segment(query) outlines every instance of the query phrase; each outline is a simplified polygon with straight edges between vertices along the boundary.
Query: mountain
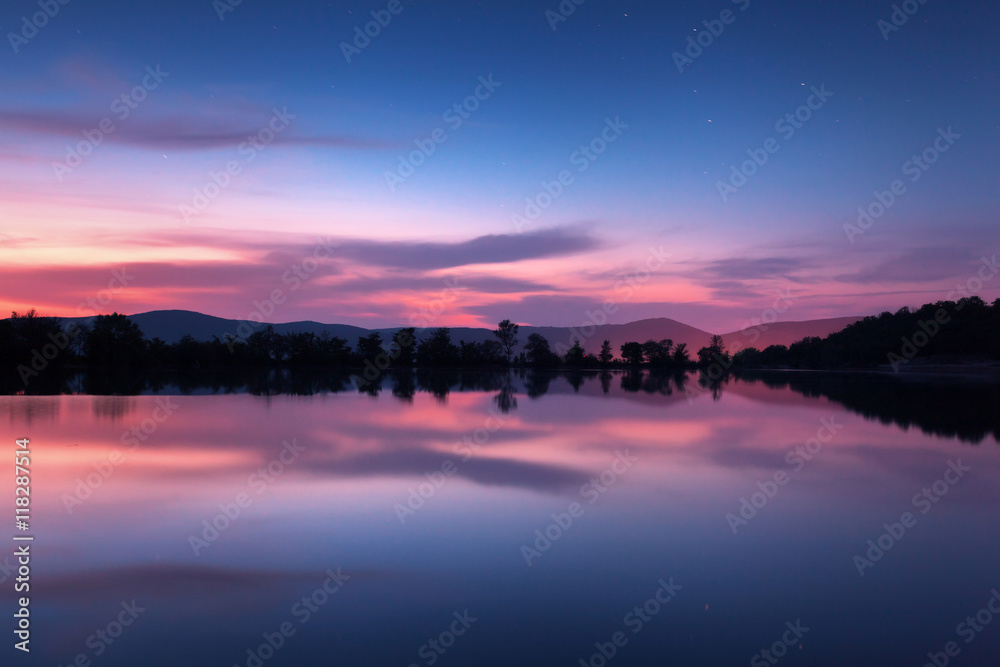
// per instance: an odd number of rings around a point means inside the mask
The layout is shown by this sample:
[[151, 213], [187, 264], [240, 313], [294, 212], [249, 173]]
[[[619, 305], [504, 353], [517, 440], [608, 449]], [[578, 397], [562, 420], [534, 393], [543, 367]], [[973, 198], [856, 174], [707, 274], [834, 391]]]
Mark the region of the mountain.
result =
[[804, 321], [800, 322], [781, 322], [769, 324], [763, 324], [756, 328], [752, 328], [745, 331], [731, 332], [723, 335], [725, 342], [730, 346], [737, 341], [741, 342], [743, 347], [755, 347], [762, 350], [771, 345], [783, 345], [788, 346], [807, 337], [818, 337], [823, 338], [842, 329], [862, 319], [861, 317], [841, 317], [837, 318]]
[[[523, 345], [531, 333], [539, 333], [547, 339], [555, 351], [562, 352], [579, 339], [585, 349], [596, 354], [605, 338], [610, 340], [616, 356], [625, 342], [670, 339], [676, 344], [686, 343], [692, 355], [709, 342], [710, 333], [668, 318], [654, 318], [623, 324], [609, 324], [590, 327], [520, 327], [519, 345]], [[226, 319], [185, 310], [166, 310], [129, 315], [148, 338], [158, 337], [168, 343], [176, 343], [186, 334], [203, 341], [211, 340], [214, 335], [224, 340], [227, 334], [240, 336], [260, 329], [261, 325], [251, 322]], [[773, 323], [743, 332], [731, 332], [722, 336], [729, 347], [738, 342], [744, 347], [752, 346], [761, 349], [773, 344], [788, 345], [809, 336], [824, 337], [860, 319], [856, 316], [799, 322]], [[371, 330], [348, 325], [302, 321], [273, 324], [276, 333], [304, 332], [319, 335], [325, 332], [346, 339], [353, 348], [359, 339], [377, 330], [386, 341], [397, 328]], [[451, 328], [453, 341], [481, 342], [495, 338], [488, 328]], [[60, 318], [64, 324], [89, 322], [92, 318]]]
[[[243, 336], [248, 329], [251, 333], [260, 329], [263, 325], [247, 321], [226, 319], [184, 310], [165, 310], [129, 315], [129, 319], [138, 325], [148, 339], [157, 337], [170, 344], [176, 343], [185, 335], [190, 335], [198, 341], [207, 341], [215, 337], [225, 340], [226, 335]], [[332, 336], [337, 336], [347, 339], [353, 347], [359, 338], [370, 334], [369, 330], [349, 325], [327, 324], [309, 321], [273, 324], [275, 331], [281, 334], [296, 332], [310, 332], [319, 335], [326, 330]], [[94, 318], [87, 318], [59, 318], [64, 324], [75, 323], [87, 324]]]

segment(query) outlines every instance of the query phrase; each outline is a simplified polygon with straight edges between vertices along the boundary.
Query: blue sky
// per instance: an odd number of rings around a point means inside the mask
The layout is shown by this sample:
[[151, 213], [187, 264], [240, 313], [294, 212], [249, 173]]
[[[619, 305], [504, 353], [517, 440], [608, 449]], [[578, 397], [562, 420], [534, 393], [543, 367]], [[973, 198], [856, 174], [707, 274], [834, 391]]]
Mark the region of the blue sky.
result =
[[[994, 253], [998, 191], [998, 17], [996, 3], [927, 1], [896, 31], [884, 32], [893, 4], [853, 1], [621, 3], [587, 0], [553, 30], [545, 11], [558, 11], [559, 2], [400, 2], [401, 11], [348, 63], [341, 47], [390, 3], [246, 1], [221, 14], [210, 0], [162, 4], [71, 0], [27, 41], [10, 38], [39, 7], [36, 2], [8, 2], [1, 12], [0, 168], [4, 175], [0, 203], [8, 305], [70, 315], [81, 298], [100, 289], [109, 270], [126, 262], [139, 277], [113, 304], [129, 312], [176, 306], [238, 318], [319, 235], [417, 252], [431, 244], [497, 246], [496, 260], [471, 255], [466, 265], [387, 266], [369, 253], [332, 259], [276, 319], [319, 319], [366, 325], [392, 325], [435, 297], [443, 280], [459, 274], [474, 282], [516, 277], [507, 289], [469, 290], [442, 315], [442, 324], [479, 324], [502, 314], [530, 324], [573, 325], [576, 305], [609, 299], [609, 275], [632, 273], [654, 246], [672, 253], [620, 317], [668, 316], [711, 329], [733, 328], [769, 305], [776, 290], [792, 290], [799, 298], [788, 319], [860, 314], [943, 298]], [[850, 240], [843, 227], [902, 175], [903, 164], [932, 145], [941, 127], [961, 136], [865, 233]], [[238, 145], [267, 125], [276, 108], [295, 118], [195, 216], [182, 212], [230, 160], [243, 161]], [[565, 169], [575, 179], [529, 228], [518, 233], [511, 218]], [[724, 202], [718, 186], [771, 137], [781, 148]], [[169, 73], [124, 120], [115, 118], [110, 105], [157, 66]], [[608, 118], [629, 126], [582, 174], [571, 161], [575, 152], [599, 136]], [[394, 190], [385, 182], [388, 173], [440, 128], [448, 137]], [[823, 86], [834, 94], [788, 139], [774, 126]], [[673, 58], [725, 11], [729, 24], [682, 73]], [[116, 129], [69, 173], [55, 168], [107, 116]], [[443, 115], [491, 76], [500, 84], [457, 129]], [[47, 280], [53, 266], [75, 270], [72, 280]], [[526, 247], [523, 253], [503, 254], [513, 237]], [[986, 284], [982, 295], [996, 299], [998, 287]]]

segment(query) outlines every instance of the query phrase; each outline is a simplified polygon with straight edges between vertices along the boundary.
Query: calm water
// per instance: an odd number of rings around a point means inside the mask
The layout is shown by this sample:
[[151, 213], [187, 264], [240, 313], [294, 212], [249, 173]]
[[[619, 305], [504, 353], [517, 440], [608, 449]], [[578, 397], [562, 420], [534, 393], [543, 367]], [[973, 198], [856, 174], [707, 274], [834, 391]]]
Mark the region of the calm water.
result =
[[[5, 449], [13, 453], [17, 436], [32, 439], [31, 657], [13, 651], [8, 616], [3, 664], [199, 665], [640, 665], [923, 665], [955, 641], [951, 665], [992, 665], [1000, 662], [1000, 614], [984, 612], [1000, 583], [1000, 460], [997, 386], [800, 375], [734, 381], [704, 389], [696, 379], [592, 374], [556, 376], [390, 378], [367, 393], [320, 383], [293, 394], [222, 392], [165, 384], [158, 395], [0, 397]], [[13, 609], [12, 574], [0, 569], [4, 610]], [[879, 538], [890, 549], [878, 560], [860, 561]], [[13, 505], [12, 474], [3, 471], [0, 496]]]

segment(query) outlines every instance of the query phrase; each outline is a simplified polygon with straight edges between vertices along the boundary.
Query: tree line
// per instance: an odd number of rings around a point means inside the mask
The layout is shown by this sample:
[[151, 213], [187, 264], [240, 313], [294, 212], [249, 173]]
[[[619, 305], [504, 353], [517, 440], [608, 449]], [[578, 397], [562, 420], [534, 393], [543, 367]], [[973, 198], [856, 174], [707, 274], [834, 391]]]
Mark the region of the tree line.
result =
[[64, 329], [56, 318], [41, 317], [34, 310], [0, 321], [0, 362], [6, 368], [14, 368], [24, 384], [51, 368], [85, 367], [90, 368], [199, 369], [261, 367], [325, 367], [381, 371], [390, 368], [487, 368], [508, 367], [559, 368], [604, 368], [625, 366], [684, 367], [692, 363], [684, 344], [675, 345], [669, 340], [626, 343], [620, 347], [620, 357], [615, 357], [609, 341], [605, 340], [598, 355], [588, 353], [577, 340], [563, 355], [555, 352], [546, 338], [533, 332], [519, 348], [519, 325], [503, 320], [494, 331], [494, 339], [481, 342], [452, 341], [450, 328], [438, 328], [419, 335], [414, 327], [398, 329], [386, 340], [378, 331], [360, 338], [353, 349], [345, 338], [307, 332], [277, 333], [270, 324], [244, 338], [229, 336], [200, 342], [188, 334], [172, 345], [156, 337], [149, 339], [129, 317], [117, 313], [95, 316], [89, 325], [74, 325]]
[[886, 311], [876, 316], [869, 316], [825, 338], [809, 337], [788, 346], [770, 346], [762, 350], [751, 348], [740, 350], [732, 356], [732, 366], [750, 368], [834, 369], [888, 367], [898, 371], [914, 359], [932, 357], [940, 359], [1000, 359], [1000, 298], [989, 304], [976, 295], [956, 301], [942, 301], [926, 304], [916, 310], [904, 307], [894, 313]]
[[807, 338], [788, 346], [740, 349], [731, 354], [720, 336], [715, 336], [692, 357], [685, 343], [675, 344], [671, 339], [625, 342], [616, 353], [605, 339], [596, 355], [586, 351], [577, 339], [570, 348], [561, 343], [554, 348], [544, 336], [532, 332], [520, 346], [519, 326], [506, 319], [498, 324], [491, 341], [454, 343], [448, 327], [419, 332], [413, 327], [396, 330], [386, 339], [377, 331], [359, 339], [355, 348], [341, 337], [303, 332], [278, 334], [270, 324], [242, 339], [231, 335], [201, 342], [188, 335], [173, 344], [145, 336], [138, 326], [123, 314], [98, 315], [87, 325], [62, 326], [57, 318], [40, 317], [34, 310], [0, 321], [0, 365], [13, 371], [25, 386], [50, 368], [212, 369], [269, 367], [361, 369], [369, 381], [386, 369], [425, 368], [503, 368], [507, 367], [589, 369], [628, 368], [690, 369], [696, 367], [726, 373], [735, 368], [773, 368], [826, 369], [891, 365], [896, 369], [918, 356], [947, 355], [1000, 359], [1000, 298], [991, 305], [974, 296], [955, 302], [947, 301], [865, 318], [825, 338]]

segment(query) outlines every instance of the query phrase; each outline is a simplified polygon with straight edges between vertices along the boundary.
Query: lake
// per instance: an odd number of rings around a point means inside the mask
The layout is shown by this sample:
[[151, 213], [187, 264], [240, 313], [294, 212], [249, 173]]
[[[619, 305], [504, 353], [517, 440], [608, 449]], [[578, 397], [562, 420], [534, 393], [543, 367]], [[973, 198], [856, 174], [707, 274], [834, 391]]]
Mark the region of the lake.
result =
[[[252, 382], [169, 378], [126, 395], [0, 396], [9, 466], [17, 437], [31, 439], [31, 656], [4, 647], [12, 665], [479, 665], [852, 665], [997, 664], [1000, 653], [1000, 447], [1000, 389], [995, 384], [843, 374], [774, 373], [709, 383], [696, 377], [625, 373], [515, 374], [395, 374], [359, 391], [345, 378], [295, 378], [278, 374]], [[14, 547], [0, 551], [3, 607], [13, 609]], [[3, 472], [0, 490], [13, 507], [13, 475]]]

